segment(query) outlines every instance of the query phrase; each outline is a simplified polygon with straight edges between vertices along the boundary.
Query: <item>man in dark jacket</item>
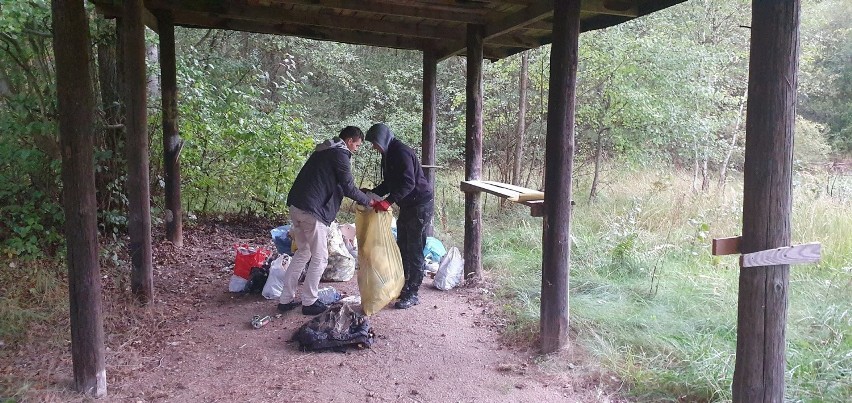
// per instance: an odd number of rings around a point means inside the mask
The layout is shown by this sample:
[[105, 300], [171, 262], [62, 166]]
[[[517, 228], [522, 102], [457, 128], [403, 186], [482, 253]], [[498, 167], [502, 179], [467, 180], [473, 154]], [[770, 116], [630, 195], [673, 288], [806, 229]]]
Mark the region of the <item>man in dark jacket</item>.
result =
[[397, 243], [400, 249], [405, 277], [405, 283], [395, 307], [399, 309], [406, 309], [418, 304], [418, 292], [424, 276], [424, 257], [423, 252], [426, 241], [426, 227], [431, 223], [434, 207], [434, 197], [431, 185], [425, 176], [419, 160], [412, 149], [394, 137], [393, 132], [385, 125], [380, 123], [372, 126], [367, 132], [366, 140], [371, 142], [374, 148], [382, 154], [381, 163], [384, 181], [371, 191], [381, 196], [388, 195], [385, 199], [372, 205], [378, 211], [388, 209], [391, 204], [397, 204], [400, 209], [397, 225]]
[[326, 267], [328, 258], [327, 239], [328, 227], [335, 218], [344, 196], [348, 197], [365, 206], [373, 206], [371, 200], [355, 186], [351, 171], [350, 160], [352, 153], [357, 151], [364, 139], [364, 134], [358, 127], [346, 126], [337, 137], [326, 141], [317, 146], [300, 171], [288, 195], [287, 202], [289, 208], [292, 225], [290, 232], [296, 242], [297, 250], [284, 275], [284, 283], [278, 306], [278, 311], [285, 312], [297, 307], [300, 303], [295, 300], [296, 289], [303, 269], [308, 265], [302, 289], [302, 313], [306, 315], [316, 315], [325, 311], [327, 307], [317, 296], [319, 281]]

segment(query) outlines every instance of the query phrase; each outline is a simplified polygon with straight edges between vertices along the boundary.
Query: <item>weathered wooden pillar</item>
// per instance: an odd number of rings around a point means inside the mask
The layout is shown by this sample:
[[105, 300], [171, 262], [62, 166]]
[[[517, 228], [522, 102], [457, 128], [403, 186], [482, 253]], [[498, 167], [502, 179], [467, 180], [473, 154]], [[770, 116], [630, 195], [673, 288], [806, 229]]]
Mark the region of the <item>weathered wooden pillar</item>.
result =
[[71, 347], [75, 388], [82, 393], [96, 397], [107, 395], [106, 383], [104, 337], [102, 314], [102, 288], [98, 260], [97, 215], [95, 191], [93, 148], [94, 132], [93, 128], [94, 102], [89, 63], [90, 50], [88, 21], [82, 0], [53, 0], [52, 7], [54, 41], [53, 45], [56, 62], [56, 69], [59, 127], [62, 161], [63, 205], [65, 216], [70, 313]]
[[163, 12], [157, 16], [159, 32], [162, 102], [163, 150], [163, 167], [165, 187], [165, 213], [166, 235], [167, 239], [177, 246], [182, 246], [181, 174], [179, 157], [183, 143], [179, 135], [177, 120], [178, 115], [177, 104], [176, 61], [173, 17], [170, 12]]
[[543, 226], [542, 286], [540, 316], [541, 350], [545, 353], [556, 351], [565, 346], [568, 340], [569, 318], [570, 230], [573, 167], [576, 75], [578, 62], [578, 44], [580, 29], [580, 0], [555, 1], [551, 57], [545, 156], [545, 200]]
[[[422, 154], [422, 164], [434, 166], [436, 162], [436, 121], [437, 87], [436, 81], [437, 73], [437, 56], [435, 50], [425, 50], [423, 53], [423, 93], [422, 140], [421, 144]], [[436, 168], [425, 168], [424, 172], [433, 190], [435, 189]], [[432, 236], [434, 232], [433, 223], [430, 222], [426, 228], [427, 235]]]
[[141, 303], [146, 304], [152, 301], [153, 294], [152, 247], [151, 234], [148, 143], [147, 124], [146, 71], [143, 12], [143, 0], [125, 0], [122, 25], [123, 31], [124, 62], [126, 97], [126, 148], [128, 168], [127, 190], [128, 196], [128, 230], [130, 238], [129, 250], [132, 264], [131, 283], [132, 292]]
[[[480, 180], [481, 176], [483, 158], [482, 145], [482, 75], [484, 26], [475, 24], [467, 24], [467, 66], [466, 89], [466, 131], [465, 154], [465, 180]], [[465, 192], [464, 277], [481, 277], [481, 217], [482, 213], [481, 196], [480, 192]]]
[[[790, 219], [792, 204], [792, 168], [793, 136], [796, 102], [800, 0], [753, 0], [744, 174], [743, 223], [741, 252], [749, 253], [790, 245], [791, 236]], [[785, 378], [785, 331], [787, 311], [789, 265], [741, 268], [739, 283], [736, 361], [732, 390], [734, 402], [782, 402], [784, 398]]]

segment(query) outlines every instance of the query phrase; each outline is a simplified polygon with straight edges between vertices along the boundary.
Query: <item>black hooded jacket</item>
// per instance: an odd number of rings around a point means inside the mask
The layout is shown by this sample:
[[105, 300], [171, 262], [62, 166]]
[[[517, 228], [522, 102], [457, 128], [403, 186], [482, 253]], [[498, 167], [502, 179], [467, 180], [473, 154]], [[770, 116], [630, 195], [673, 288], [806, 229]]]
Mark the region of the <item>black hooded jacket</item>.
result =
[[316, 146], [315, 150], [310, 156], [300, 171], [287, 197], [287, 206], [292, 206], [307, 212], [311, 214], [326, 225], [334, 221], [339, 210], [344, 195], [365, 206], [369, 205], [370, 199], [355, 186], [350, 164], [351, 153], [342, 140], [336, 137]]
[[422, 204], [433, 199], [433, 191], [425, 175], [415, 151], [397, 139], [392, 137], [387, 145], [387, 149], [382, 156], [382, 162], [383, 182], [372, 191], [379, 195], [389, 194], [386, 199], [389, 203], [395, 203], [401, 207], [414, 206]]

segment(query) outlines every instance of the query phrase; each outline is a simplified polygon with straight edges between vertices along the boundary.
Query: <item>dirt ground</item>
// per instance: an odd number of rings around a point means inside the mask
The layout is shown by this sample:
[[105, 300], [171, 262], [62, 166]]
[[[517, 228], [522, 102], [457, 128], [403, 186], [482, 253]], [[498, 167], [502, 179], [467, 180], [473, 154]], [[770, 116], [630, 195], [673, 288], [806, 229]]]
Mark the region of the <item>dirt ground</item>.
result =
[[[108, 397], [99, 401], [146, 402], [269, 402], [605, 402], [626, 401], [617, 395], [618, 380], [595, 369], [578, 352], [567, 351], [547, 356], [539, 356], [527, 345], [509, 345], [500, 335], [505, 325], [488, 285], [469, 286], [445, 292], [434, 288], [428, 276], [421, 289], [420, 304], [404, 311], [388, 307], [369, 318], [376, 336], [372, 348], [320, 353], [302, 352], [290, 338], [296, 329], [311, 318], [296, 310], [278, 316], [275, 301], [258, 296], [227, 293], [234, 242], [273, 246], [269, 240], [270, 224], [242, 224], [208, 222], [185, 229], [185, 245], [180, 248], [155, 238], [155, 266], [156, 302], [148, 309], [138, 309], [123, 302], [127, 292], [121, 275], [104, 274]], [[7, 382], [12, 379], [20, 383], [15, 399], [26, 401], [88, 401], [69, 391], [72, 380], [68, 340], [63, 351], [46, 343], [30, 342], [0, 360], [0, 373]], [[346, 282], [326, 283], [349, 295], [358, 295], [356, 278]], [[253, 315], [272, 315], [273, 321], [258, 330], [249, 326]]]

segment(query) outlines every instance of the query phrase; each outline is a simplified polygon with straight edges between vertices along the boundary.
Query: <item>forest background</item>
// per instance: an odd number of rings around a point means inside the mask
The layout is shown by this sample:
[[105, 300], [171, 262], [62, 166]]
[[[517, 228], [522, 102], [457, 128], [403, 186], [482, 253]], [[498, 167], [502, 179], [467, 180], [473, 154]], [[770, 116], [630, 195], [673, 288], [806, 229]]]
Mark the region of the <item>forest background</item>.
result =
[[[581, 35], [577, 98], [574, 236], [571, 288], [572, 337], [625, 382], [625, 392], [639, 399], [729, 400], [735, 342], [737, 269], [735, 262], [709, 256], [709, 238], [737, 235], [741, 221], [742, 170], [748, 74], [750, 3], [742, 0], [693, 0], [622, 25]], [[335, 135], [343, 126], [386, 122], [405, 143], [420, 148], [421, 118], [421, 53], [245, 33], [176, 29], [183, 202], [188, 225], [203, 217], [258, 214], [283, 217], [287, 190], [315, 142]], [[788, 397], [804, 401], [852, 401], [852, 317], [849, 313], [852, 264], [852, 38], [852, 2], [845, 0], [803, 0], [800, 35], [799, 98], [795, 137], [794, 241], [822, 241], [825, 251], [821, 264], [792, 268], [788, 336]], [[64, 311], [43, 298], [45, 288], [64, 287], [64, 242], [54, 64], [49, 0], [0, 0], [0, 291], [0, 354], [26, 339], [26, 325]], [[484, 173], [487, 178], [537, 188], [542, 182], [550, 49], [546, 46], [484, 65]], [[130, 270], [115, 251], [126, 237], [126, 178], [119, 56], [114, 21], [99, 19], [89, 4], [92, 40], [92, 84], [99, 99], [96, 120], [96, 179], [103, 264]], [[486, 196], [484, 262], [510, 320], [508, 338], [522, 344], [534, 340], [537, 334], [541, 244], [540, 222], [522, 209]], [[449, 245], [462, 244], [463, 198], [457, 187], [462, 176], [465, 132], [465, 58], [451, 58], [438, 64], [437, 164], [436, 235]], [[163, 180], [156, 34], [148, 32], [149, 110], [152, 221], [163, 225]], [[378, 157], [366, 148], [352, 160], [358, 183], [378, 181]], [[18, 271], [26, 266], [23, 284]]]

